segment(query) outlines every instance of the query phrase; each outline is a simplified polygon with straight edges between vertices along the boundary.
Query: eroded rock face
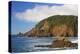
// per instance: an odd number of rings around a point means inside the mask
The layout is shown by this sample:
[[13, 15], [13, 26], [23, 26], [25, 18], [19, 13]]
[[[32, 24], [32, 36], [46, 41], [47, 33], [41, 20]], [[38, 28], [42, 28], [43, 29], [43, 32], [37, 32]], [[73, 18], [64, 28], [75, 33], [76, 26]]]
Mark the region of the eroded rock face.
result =
[[74, 32], [70, 27], [65, 24], [61, 24], [63, 25], [58, 25], [54, 26], [51, 30], [52, 35], [57, 36], [62, 36], [60, 37], [65, 36], [74, 36]]
[[74, 31], [69, 27], [65, 24], [64, 24], [57, 26], [57, 25], [52, 28], [49, 30], [49, 28], [48, 24], [44, 23], [44, 27], [43, 25], [40, 29], [34, 28], [30, 31], [24, 34], [24, 35], [35, 36], [48, 36], [52, 35], [53, 36], [58, 36], [60, 37], [65, 36], [63, 37], [68, 36], [74, 36]]

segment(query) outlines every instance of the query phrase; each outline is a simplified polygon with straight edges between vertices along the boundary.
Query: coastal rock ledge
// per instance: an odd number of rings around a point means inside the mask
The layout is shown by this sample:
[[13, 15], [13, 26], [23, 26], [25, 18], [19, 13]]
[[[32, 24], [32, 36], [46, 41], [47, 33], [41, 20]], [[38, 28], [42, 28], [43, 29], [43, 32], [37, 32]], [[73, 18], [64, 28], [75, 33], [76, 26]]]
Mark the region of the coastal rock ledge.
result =
[[37, 45], [34, 47], [43, 47], [56, 48], [63, 48], [68, 47], [69, 48], [73, 48], [77, 49], [78, 47], [77, 48], [78, 44], [76, 43], [72, 43], [69, 41], [60, 40], [56, 40], [54, 41], [53, 41], [51, 45]]

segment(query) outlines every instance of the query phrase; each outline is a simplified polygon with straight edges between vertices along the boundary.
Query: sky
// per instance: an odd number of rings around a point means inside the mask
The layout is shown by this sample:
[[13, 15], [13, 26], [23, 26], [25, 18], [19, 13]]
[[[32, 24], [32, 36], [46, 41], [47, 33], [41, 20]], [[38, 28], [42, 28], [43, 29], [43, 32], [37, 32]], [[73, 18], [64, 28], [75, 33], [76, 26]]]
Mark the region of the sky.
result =
[[77, 5], [73, 5], [67, 4], [68, 5], [63, 4], [49, 3], [51, 4], [47, 3], [43, 3], [29, 2], [20, 2], [14, 1], [12, 2], [11, 3], [11, 32], [12, 34], [16, 34], [20, 32], [24, 33], [25, 32], [29, 31], [30, 30], [34, 27], [35, 27], [36, 24], [40, 21], [50, 16], [57, 15], [76, 15], [77, 16], [78, 15], [77, 10], [77, 8], [78, 10]]

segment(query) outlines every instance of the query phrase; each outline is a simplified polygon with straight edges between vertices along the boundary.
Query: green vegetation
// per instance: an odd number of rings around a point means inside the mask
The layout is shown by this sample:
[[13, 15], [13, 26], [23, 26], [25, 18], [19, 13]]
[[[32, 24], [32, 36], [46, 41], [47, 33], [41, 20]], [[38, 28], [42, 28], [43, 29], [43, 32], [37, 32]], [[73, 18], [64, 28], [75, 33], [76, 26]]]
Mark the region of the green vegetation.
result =
[[36, 28], [41, 28], [43, 25], [45, 20], [49, 21], [48, 22], [48, 24], [50, 28], [56, 25], [66, 24], [67, 25], [74, 29], [75, 28], [77, 28], [78, 21], [77, 23], [78, 19], [77, 21], [77, 16], [67, 15], [57, 15], [49, 17], [48, 18], [41, 21], [36, 25]]

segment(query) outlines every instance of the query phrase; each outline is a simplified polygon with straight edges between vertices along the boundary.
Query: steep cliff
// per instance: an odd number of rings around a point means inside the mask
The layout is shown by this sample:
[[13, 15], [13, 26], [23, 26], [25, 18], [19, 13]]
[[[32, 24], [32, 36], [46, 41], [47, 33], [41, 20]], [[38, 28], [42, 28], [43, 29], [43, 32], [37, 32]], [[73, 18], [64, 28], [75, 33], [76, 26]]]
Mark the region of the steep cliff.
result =
[[58, 38], [58, 36], [62, 37], [67, 36], [77, 36], [78, 31], [77, 33], [78, 27], [78, 17], [77, 16], [69, 15], [54, 15], [56, 16], [51, 16], [47, 18], [45, 18], [45, 19], [41, 21], [36, 25], [34, 26], [36, 27], [32, 28], [33, 29], [29, 31], [24, 33], [25, 36], [34, 36], [32, 37], [36, 36], [38, 37], [49, 36], [57, 36]]

